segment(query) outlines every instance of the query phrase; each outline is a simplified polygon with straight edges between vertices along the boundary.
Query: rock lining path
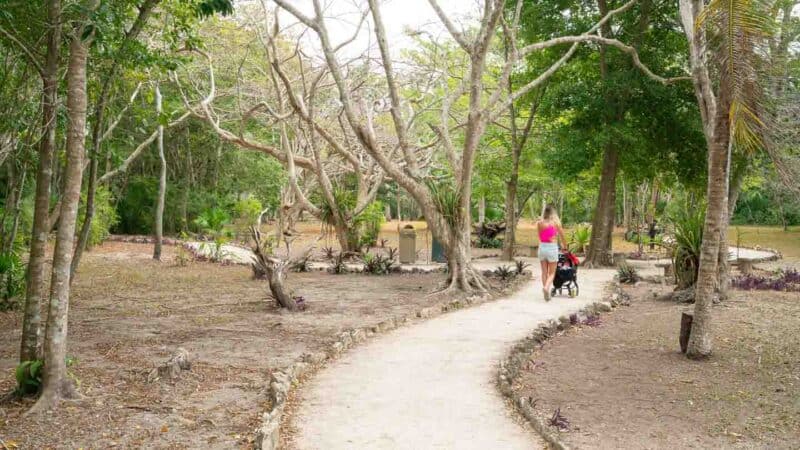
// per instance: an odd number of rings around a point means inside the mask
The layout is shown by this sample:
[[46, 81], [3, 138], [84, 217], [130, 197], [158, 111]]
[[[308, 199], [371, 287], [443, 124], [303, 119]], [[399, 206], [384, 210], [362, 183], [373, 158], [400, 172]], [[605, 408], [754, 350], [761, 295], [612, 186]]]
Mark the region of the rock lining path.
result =
[[[322, 370], [301, 389], [298, 410], [293, 425], [298, 432], [294, 442], [299, 449], [519, 449], [543, 448], [543, 441], [529, 428], [519, 423], [495, 387], [493, 374], [498, 363], [514, 343], [523, 338], [542, 322], [575, 312], [589, 304], [601, 300], [604, 288], [614, 275], [614, 270], [582, 270], [579, 274], [581, 293], [578, 298], [557, 297], [550, 302], [544, 302], [538, 280], [533, 281], [520, 291], [508, 298], [451, 313], [384, 335], [346, 355]], [[649, 264], [646, 274], [656, 274]]]

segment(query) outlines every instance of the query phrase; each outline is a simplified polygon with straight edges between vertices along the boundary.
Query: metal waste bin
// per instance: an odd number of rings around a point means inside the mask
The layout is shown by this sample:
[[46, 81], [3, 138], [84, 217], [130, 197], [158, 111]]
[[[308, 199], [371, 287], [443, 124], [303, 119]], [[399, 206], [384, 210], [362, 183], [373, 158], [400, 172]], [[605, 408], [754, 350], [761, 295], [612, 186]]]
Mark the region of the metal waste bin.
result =
[[435, 237], [432, 238], [431, 253], [431, 259], [435, 262], [443, 263], [447, 262], [443, 246], [441, 244]]
[[400, 231], [399, 240], [399, 259], [401, 264], [412, 264], [416, 262], [416, 232], [411, 225], [407, 225]]

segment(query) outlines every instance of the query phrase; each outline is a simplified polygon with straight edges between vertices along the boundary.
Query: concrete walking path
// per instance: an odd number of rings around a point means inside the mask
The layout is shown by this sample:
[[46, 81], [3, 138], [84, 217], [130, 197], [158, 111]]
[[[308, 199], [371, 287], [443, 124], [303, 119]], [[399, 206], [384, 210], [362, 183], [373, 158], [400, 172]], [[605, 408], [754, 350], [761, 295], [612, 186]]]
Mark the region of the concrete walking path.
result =
[[576, 298], [558, 297], [549, 302], [544, 302], [540, 282], [534, 279], [519, 292], [507, 298], [440, 316], [413, 326], [396, 330], [352, 351], [322, 370], [300, 390], [299, 408], [293, 422], [298, 434], [294, 442], [299, 449], [520, 449], [543, 448], [543, 441], [529, 428], [520, 424], [495, 387], [494, 376], [497, 365], [515, 342], [523, 338], [542, 322], [576, 312], [587, 305], [600, 300], [605, 287], [615, 274], [614, 270], [584, 270], [579, 271], [580, 296]]

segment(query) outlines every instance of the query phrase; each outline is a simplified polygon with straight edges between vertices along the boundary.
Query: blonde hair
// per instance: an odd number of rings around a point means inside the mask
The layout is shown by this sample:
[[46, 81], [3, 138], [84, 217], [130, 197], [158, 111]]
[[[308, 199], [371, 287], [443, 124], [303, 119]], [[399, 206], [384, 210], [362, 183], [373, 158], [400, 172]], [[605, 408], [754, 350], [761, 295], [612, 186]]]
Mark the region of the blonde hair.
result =
[[560, 218], [554, 206], [549, 204], [544, 208], [542, 219], [545, 220], [549, 220], [559, 226], [561, 226]]

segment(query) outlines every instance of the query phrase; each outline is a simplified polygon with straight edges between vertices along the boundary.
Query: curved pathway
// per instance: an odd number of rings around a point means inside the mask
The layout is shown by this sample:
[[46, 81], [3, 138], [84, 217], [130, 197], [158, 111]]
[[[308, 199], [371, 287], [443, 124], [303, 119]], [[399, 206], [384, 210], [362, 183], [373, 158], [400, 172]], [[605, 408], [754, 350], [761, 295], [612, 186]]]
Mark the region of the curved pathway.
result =
[[443, 315], [380, 337], [344, 356], [321, 371], [301, 390], [299, 408], [293, 420], [298, 433], [294, 443], [301, 449], [520, 449], [543, 448], [543, 443], [534, 432], [519, 424], [496, 389], [493, 376], [496, 366], [512, 344], [523, 338], [542, 322], [575, 312], [587, 305], [600, 300], [605, 286], [613, 277], [614, 270], [584, 270], [579, 272], [581, 291], [579, 298], [556, 297], [550, 302], [544, 302], [539, 282], [535, 280], [511, 297]]

